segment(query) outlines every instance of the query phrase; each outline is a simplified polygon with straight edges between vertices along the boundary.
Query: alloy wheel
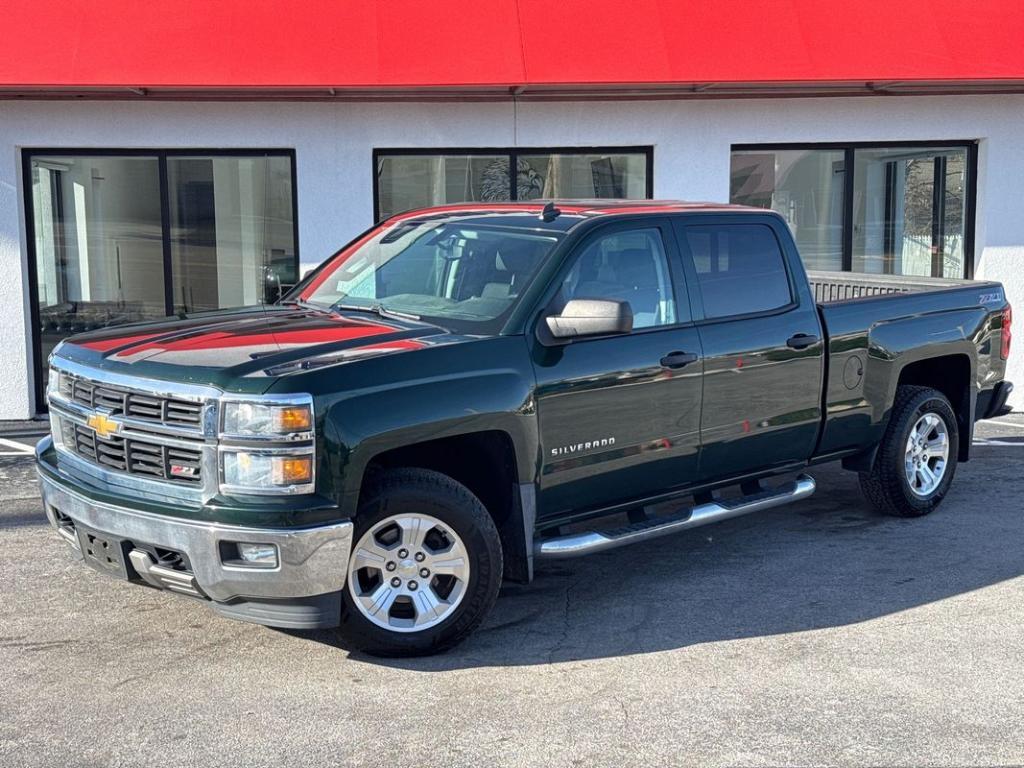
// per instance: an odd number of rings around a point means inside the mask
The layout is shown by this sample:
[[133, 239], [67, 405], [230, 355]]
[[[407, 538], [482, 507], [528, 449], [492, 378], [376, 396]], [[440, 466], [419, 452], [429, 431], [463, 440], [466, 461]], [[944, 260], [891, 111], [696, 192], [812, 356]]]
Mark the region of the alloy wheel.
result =
[[396, 632], [417, 632], [433, 627], [452, 615], [466, 594], [470, 572], [469, 557], [464, 543], [451, 527], [434, 517], [423, 514], [403, 514], [386, 518], [373, 525], [361, 538], [354, 549], [349, 565], [348, 586], [355, 605], [362, 615], [377, 626]]
[[920, 417], [911, 431], [907, 441], [905, 455], [905, 473], [911, 492], [920, 497], [926, 497], [935, 491], [941, 483], [946, 471], [949, 451], [949, 437], [945, 421], [938, 415], [930, 411]]

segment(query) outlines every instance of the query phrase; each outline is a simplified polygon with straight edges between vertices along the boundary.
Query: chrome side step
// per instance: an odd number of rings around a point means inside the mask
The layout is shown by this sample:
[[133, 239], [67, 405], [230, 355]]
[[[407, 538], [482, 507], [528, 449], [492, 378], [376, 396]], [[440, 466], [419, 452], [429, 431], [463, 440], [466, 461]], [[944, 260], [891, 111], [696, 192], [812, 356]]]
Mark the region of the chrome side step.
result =
[[536, 560], [570, 558], [594, 553], [652, 539], [672, 533], [787, 504], [807, 497], [814, 493], [816, 486], [814, 479], [807, 475], [800, 475], [795, 480], [733, 500], [717, 500], [684, 509], [669, 515], [654, 517], [614, 529], [603, 531], [591, 531], [537, 540], [534, 555]]

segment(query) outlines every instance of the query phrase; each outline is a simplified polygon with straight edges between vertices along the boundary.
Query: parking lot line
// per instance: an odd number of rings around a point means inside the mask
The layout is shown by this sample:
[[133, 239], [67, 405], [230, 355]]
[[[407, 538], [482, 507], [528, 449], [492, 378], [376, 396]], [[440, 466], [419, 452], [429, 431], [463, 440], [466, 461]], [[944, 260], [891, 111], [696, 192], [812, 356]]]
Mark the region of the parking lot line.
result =
[[0, 448], [5, 448], [10, 450], [0, 450], [0, 456], [17, 456], [32, 455], [34, 451], [33, 447], [28, 445], [4, 438], [0, 438]]

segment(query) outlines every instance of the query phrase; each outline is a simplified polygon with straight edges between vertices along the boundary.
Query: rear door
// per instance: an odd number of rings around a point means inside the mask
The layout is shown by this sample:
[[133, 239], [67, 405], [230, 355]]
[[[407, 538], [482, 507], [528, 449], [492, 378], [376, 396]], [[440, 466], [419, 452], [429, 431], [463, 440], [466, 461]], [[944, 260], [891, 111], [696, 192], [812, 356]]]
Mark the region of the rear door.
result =
[[701, 430], [702, 449], [699, 474], [702, 481], [712, 481], [806, 459], [812, 456], [820, 427], [824, 348], [819, 316], [790, 235], [781, 219], [773, 216], [710, 214], [679, 217], [675, 224], [689, 286], [694, 297], [698, 331], [705, 360]]
[[630, 302], [634, 317], [633, 333], [597, 338], [581, 338], [564, 345], [546, 347], [537, 343], [534, 349], [541, 451], [541, 478], [537, 515], [542, 519], [564, 516], [571, 512], [609, 506], [694, 482], [697, 473], [700, 432], [702, 362], [698, 334], [692, 322], [689, 300], [679, 276], [680, 264], [669, 219], [645, 218], [641, 221], [608, 224], [595, 231], [569, 255], [550, 304], [556, 312], [571, 298], [613, 299]]

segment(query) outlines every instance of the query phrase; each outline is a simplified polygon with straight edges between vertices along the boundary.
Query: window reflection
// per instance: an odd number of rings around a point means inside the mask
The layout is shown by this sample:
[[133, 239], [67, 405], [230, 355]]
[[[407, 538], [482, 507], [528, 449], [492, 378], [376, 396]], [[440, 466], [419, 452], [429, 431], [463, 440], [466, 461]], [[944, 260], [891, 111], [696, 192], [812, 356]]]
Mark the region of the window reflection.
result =
[[290, 159], [285, 157], [229, 157], [173, 157], [168, 159], [173, 297], [174, 311], [191, 312], [274, 301], [297, 281]]
[[[810, 269], [837, 270], [844, 268], [844, 239], [848, 246], [845, 263], [855, 272], [886, 275], [908, 275], [959, 278], [966, 274], [965, 243], [969, 188], [968, 148], [964, 146], [895, 146], [812, 149], [747, 148], [734, 150], [731, 157], [730, 202], [774, 209], [788, 221], [805, 263]], [[846, 165], [853, 159], [852, 200], [846, 200]], [[853, 212], [849, 222], [845, 221], [849, 205]]]
[[119, 154], [115, 152], [94, 154], [40, 153], [29, 157], [31, 193], [29, 211], [32, 226], [40, 345], [36, 357], [44, 387], [47, 357], [59, 341], [67, 336], [100, 328], [163, 317], [169, 310], [188, 312], [273, 301], [297, 282], [297, 256], [293, 210], [292, 157], [281, 154], [190, 156], [162, 151]]
[[595, 198], [642, 199], [647, 197], [646, 154], [541, 154], [520, 156], [520, 182], [524, 179], [524, 163], [531, 183], [526, 188], [520, 183], [518, 199], [557, 198], [591, 199]]
[[379, 218], [384, 218], [404, 210], [460, 202], [502, 202], [511, 199], [511, 188], [508, 157], [497, 155], [390, 155], [379, 158], [377, 171]]
[[731, 163], [730, 200], [734, 203], [772, 209], [781, 214], [790, 226], [805, 264], [809, 269], [838, 270], [842, 269], [842, 230], [844, 191], [844, 152], [840, 150], [733, 151]]
[[[510, 152], [414, 154], [395, 152], [380, 153], [377, 158], [377, 215], [379, 220], [409, 209], [464, 202], [485, 202], [490, 203], [547, 198], [612, 198], [643, 199], [648, 197], [648, 154], [644, 152], [604, 152], [590, 151], [547, 153], [534, 150], [522, 150], [514, 155]], [[515, 174], [510, 170], [515, 162]]]
[[855, 150], [853, 260], [853, 271], [870, 273], [946, 277], [962, 277], [964, 273], [964, 228], [966, 197], [966, 150], [962, 148], [907, 148]]
[[165, 302], [159, 169], [157, 157], [97, 157], [45, 156], [31, 159], [32, 206], [42, 360], [63, 337], [90, 329], [164, 316]]

